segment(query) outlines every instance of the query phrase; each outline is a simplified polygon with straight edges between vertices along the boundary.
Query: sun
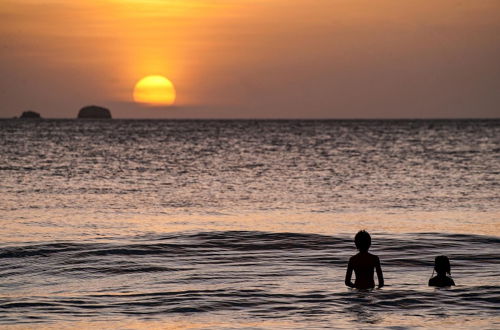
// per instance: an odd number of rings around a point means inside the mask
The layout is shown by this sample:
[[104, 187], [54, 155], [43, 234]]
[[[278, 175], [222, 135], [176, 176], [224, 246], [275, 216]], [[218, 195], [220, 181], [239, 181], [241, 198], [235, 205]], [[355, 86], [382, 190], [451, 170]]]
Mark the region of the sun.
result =
[[162, 75], [151, 75], [143, 78], [136, 83], [133, 94], [134, 101], [143, 105], [156, 106], [170, 106], [174, 104], [176, 97], [176, 92], [173, 83]]

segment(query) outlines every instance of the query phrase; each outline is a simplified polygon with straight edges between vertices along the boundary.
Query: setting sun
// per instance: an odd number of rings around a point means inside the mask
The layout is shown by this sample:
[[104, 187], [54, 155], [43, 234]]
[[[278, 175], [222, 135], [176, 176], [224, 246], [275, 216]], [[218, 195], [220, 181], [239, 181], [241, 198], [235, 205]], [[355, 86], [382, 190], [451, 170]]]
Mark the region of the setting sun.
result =
[[176, 96], [175, 88], [171, 81], [164, 77], [159, 75], [153, 75], [142, 78], [135, 86], [133, 96], [135, 102], [152, 106], [169, 106], [174, 104]]

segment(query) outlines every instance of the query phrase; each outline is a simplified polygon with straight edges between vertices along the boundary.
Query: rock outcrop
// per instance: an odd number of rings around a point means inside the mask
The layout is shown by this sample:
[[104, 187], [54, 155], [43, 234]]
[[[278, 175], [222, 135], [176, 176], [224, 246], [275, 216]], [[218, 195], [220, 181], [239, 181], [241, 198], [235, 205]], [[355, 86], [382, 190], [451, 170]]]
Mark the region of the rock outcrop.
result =
[[22, 119], [41, 119], [41, 115], [39, 113], [32, 111], [24, 111], [20, 117]]
[[82, 119], [110, 119], [112, 118], [110, 110], [105, 108], [93, 105], [92, 106], [88, 106], [84, 107], [79, 111], [78, 116], [77, 118]]

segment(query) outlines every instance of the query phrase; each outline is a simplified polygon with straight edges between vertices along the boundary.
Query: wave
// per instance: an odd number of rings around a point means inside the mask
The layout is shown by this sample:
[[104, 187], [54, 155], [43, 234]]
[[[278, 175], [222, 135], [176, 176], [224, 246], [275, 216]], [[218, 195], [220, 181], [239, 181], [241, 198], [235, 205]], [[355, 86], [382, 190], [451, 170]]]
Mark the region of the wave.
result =
[[[125, 239], [108, 239], [109, 242], [103, 243], [97, 241], [87, 242], [73, 242], [39, 243], [11, 246], [0, 246], [0, 259], [39, 257], [59, 257], [63, 256], [75, 260], [95, 257], [118, 256], [138, 257], [143, 256], [214, 256], [221, 252], [250, 252], [257, 253], [262, 252], [263, 256], [269, 257], [273, 254], [263, 254], [267, 252], [279, 254], [294, 251], [302, 252], [304, 256], [322, 252], [330, 263], [337, 260], [334, 256], [342, 256], [348, 253], [352, 253], [353, 241], [351, 237], [345, 236], [330, 236], [315, 234], [283, 233], [276, 233], [252, 231], [226, 231], [218, 232], [183, 233], [164, 235], [151, 235], [132, 237]], [[422, 233], [399, 235], [393, 237], [389, 234], [381, 234], [377, 236], [372, 248], [382, 255], [391, 256], [397, 254], [404, 256], [406, 260], [410, 260], [433, 253], [437, 250], [459, 256], [464, 260], [497, 262], [499, 254], [497, 249], [500, 245], [500, 238], [491, 236], [454, 234]], [[389, 264], [399, 265], [401, 261], [398, 257], [385, 260]], [[474, 250], [475, 253], [460, 253]]]
[[184, 290], [173, 292], [153, 292], [137, 294], [109, 294], [66, 297], [31, 297], [27, 299], [0, 299], [0, 315], [16, 310], [44, 312], [50, 314], [88, 314], [112, 313], [153, 315], [169, 313], [199, 313], [242, 310], [251, 314], [263, 312], [274, 316], [277, 312], [282, 317], [313, 310], [331, 313], [347, 308], [370, 307], [371, 312], [399, 309], [429, 313], [440, 308], [452, 309], [458, 314], [468, 314], [472, 309], [482, 313], [497, 312], [499, 307], [500, 288], [496, 286], [479, 286], [452, 290], [429, 291], [415, 290], [383, 290], [368, 292], [356, 292], [352, 290], [331, 293], [327, 292], [281, 293], [271, 293], [264, 290]]
[[[382, 260], [387, 286], [381, 290], [362, 292], [346, 288], [343, 283], [347, 259], [355, 252], [352, 238], [346, 235], [330, 236], [313, 234], [279, 233], [248, 231], [225, 231], [136, 236], [126, 238], [109, 238], [105, 240], [35, 243], [0, 246], [0, 324], [47, 322], [61, 317], [88, 318], [112, 315], [155, 317], [160, 318], [164, 315], [192, 315], [242, 313], [251, 318], [293, 318], [306, 315], [357, 315], [361, 313], [408, 313], [429, 317], [441, 313], [449, 316], [484, 315], [494, 317], [500, 307], [499, 264], [500, 238], [484, 236], [427, 233], [402, 235], [374, 234], [372, 249]], [[452, 272], [458, 285], [454, 289], [440, 290], [427, 287], [434, 256], [447, 253], [452, 262]]]

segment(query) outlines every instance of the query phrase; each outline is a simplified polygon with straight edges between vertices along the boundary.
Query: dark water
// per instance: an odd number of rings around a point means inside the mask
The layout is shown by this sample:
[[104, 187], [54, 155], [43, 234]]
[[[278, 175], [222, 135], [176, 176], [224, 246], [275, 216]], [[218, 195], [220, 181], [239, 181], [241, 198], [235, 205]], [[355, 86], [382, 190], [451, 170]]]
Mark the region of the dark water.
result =
[[[378, 235], [372, 250], [380, 256], [388, 287], [370, 292], [358, 292], [344, 288], [343, 283], [346, 261], [353, 252], [352, 239], [348, 237], [304, 234], [228, 231], [185, 234], [153, 235], [92, 242], [60, 242], [11, 245], [0, 249], [2, 283], [0, 305], [0, 318], [3, 324], [34, 321], [69, 320], [76, 318], [115, 319], [134, 317], [152, 320], [163, 320], [173, 316], [183, 315], [234, 323], [261, 322], [264, 327], [268, 319], [277, 319], [297, 327], [326, 326], [335, 320], [339, 325], [356, 326], [356, 322], [389, 325], [425, 325], [428, 320], [443, 319], [497, 322], [500, 308], [500, 261], [499, 257], [500, 239], [486, 236], [420, 234], [404, 235], [394, 238], [389, 235]], [[452, 274], [459, 285], [454, 289], [440, 290], [427, 287], [434, 255], [446, 253], [452, 260]]]
[[[97, 121], [57, 120], [30, 121], [0, 120], [0, 326], [62, 328], [134, 328], [157, 327], [204, 328], [258, 328], [439, 327], [494, 328], [500, 326], [499, 180], [500, 166], [500, 121], [149, 121], [127, 120]], [[372, 232], [374, 253], [381, 257], [387, 287], [369, 292], [358, 292], [346, 288], [343, 283], [348, 258], [356, 252], [351, 237], [362, 227]], [[449, 255], [456, 288], [440, 290], [427, 287], [435, 255]]]

